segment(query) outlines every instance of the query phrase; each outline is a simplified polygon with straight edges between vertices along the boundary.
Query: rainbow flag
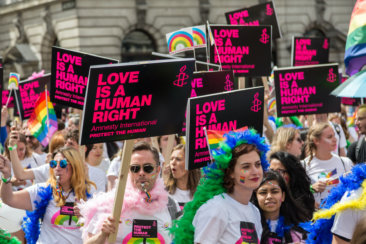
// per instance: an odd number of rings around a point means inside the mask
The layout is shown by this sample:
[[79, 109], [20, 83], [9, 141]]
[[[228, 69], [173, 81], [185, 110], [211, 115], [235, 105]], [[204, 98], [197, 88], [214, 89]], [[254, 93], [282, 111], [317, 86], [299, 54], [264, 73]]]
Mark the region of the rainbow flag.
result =
[[268, 105], [268, 110], [272, 110], [277, 108], [275, 107], [276, 105], [276, 98], [274, 97], [270, 99], [269, 98]]
[[[230, 131], [225, 131], [209, 130], [205, 130], [206, 134], [206, 137], [209, 148], [209, 151], [219, 148], [219, 146], [220, 142], [225, 140], [224, 134], [228, 133]], [[236, 131], [234, 132], [244, 131], [248, 129], [248, 127], [246, 126], [233, 131]]]
[[329, 172], [326, 176], [326, 178], [330, 178], [335, 175], [337, 174], [337, 170], [336, 167], [333, 171]]
[[[53, 134], [57, 131], [58, 127], [57, 122], [57, 118], [54, 110], [53, 105], [50, 99], [48, 91], [44, 91], [35, 102], [35, 108], [27, 124], [30, 131], [33, 136], [37, 138], [44, 147], [48, 145], [49, 141]], [[48, 114], [47, 111], [47, 106], [48, 108]], [[47, 122], [47, 117], [49, 118]]]
[[362, 67], [366, 64], [366, 0], [357, 0], [352, 13], [349, 28], [346, 44], [344, 61], [346, 68], [346, 72], [350, 77], [360, 71]]
[[211, 46], [215, 45], [215, 41], [211, 30], [209, 22], [207, 20], [207, 28], [210, 41]]
[[193, 38], [192, 27], [187, 27], [189, 28], [184, 28], [177, 31], [166, 34], [166, 36], [168, 48], [170, 54], [173, 54], [193, 49]]
[[195, 49], [196, 48], [205, 47], [206, 45], [206, 39], [205, 26], [203, 25], [199, 26], [196, 26], [192, 27], [193, 39]]
[[10, 90], [15, 89], [13, 90], [18, 90], [18, 86], [19, 86], [18, 84], [20, 79], [20, 75], [16, 73], [11, 73], [9, 74], [9, 78], [8, 89]]

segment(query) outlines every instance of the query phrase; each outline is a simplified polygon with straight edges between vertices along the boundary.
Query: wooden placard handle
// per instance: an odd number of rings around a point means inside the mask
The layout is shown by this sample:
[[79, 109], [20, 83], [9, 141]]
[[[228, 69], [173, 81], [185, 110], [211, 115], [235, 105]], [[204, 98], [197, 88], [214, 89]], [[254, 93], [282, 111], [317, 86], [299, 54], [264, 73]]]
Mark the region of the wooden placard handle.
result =
[[119, 223], [123, 202], [126, 185], [128, 176], [131, 157], [134, 143], [133, 140], [126, 140], [124, 144], [122, 156], [121, 161], [122, 165], [121, 165], [118, 179], [115, 194], [115, 200], [113, 208], [113, 216], [115, 220], [116, 228], [116, 232], [112, 234], [109, 235], [108, 239], [108, 243], [115, 243], [118, 231]]

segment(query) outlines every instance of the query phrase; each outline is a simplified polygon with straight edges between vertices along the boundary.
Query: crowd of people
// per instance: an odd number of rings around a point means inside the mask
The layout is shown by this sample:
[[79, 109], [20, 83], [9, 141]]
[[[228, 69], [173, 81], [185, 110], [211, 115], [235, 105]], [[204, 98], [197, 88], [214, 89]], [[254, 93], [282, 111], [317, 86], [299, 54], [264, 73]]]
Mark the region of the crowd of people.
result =
[[156, 146], [151, 138], [136, 139], [129, 162], [129, 171], [120, 219], [114, 219], [112, 212], [123, 152], [123, 142], [113, 142], [93, 144], [82, 146], [78, 144], [80, 127], [78, 114], [68, 110], [58, 122], [58, 129], [45, 149], [30, 132], [26, 123], [10, 117], [7, 107], [1, 109], [1, 150], [0, 161], [1, 187], [0, 228], [22, 243], [105, 243], [112, 233], [117, 233], [116, 243], [198, 243], [202, 244], [223, 243], [306, 243], [362, 243], [366, 220], [363, 216], [366, 206], [366, 167], [363, 167], [366, 160], [366, 105], [360, 105], [355, 112], [354, 126], [346, 125], [347, 118], [352, 116], [351, 111], [333, 114], [320, 114], [296, 117], [276, 118], [265, 112], [264, 138], [252, 129], [236, 132], [228, 132], [218, 148], [211, 150], [212, 163], [202, 169], [186, 170], [185, 166], [186, 154], [184, 137], [175, 136], [173, 150], [167, 153], [168, 136], [158, 137]]

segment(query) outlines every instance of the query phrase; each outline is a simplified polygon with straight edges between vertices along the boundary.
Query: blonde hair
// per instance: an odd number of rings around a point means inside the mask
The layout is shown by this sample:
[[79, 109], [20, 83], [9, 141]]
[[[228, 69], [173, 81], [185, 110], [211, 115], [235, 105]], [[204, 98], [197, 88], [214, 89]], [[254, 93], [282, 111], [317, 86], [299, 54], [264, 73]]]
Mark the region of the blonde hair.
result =
[[[192, 198], [194, 194], [199, 183], [201, 176], [200, 170], [199, 169], [195, 169], [193, 170], [189, 170], [188, 173], [188, 178], [187, 187], [190, 191], [190, 195]], [[165, 183], [167, 191], [171, 194], [173, 194], [176, 192], [177, 184], [177, 179], [174, 178], [171, 170], [169, 166], [169, 173], [168, 178], [167, 178]], [[178, 144], [178, 145], [174, 147], [172, 153], [175, 151], [180, 150], [178, 151], [183, 151], [183, 152], [185, 156], [185, 146], [182, 144]], [[170, 160], [169, 162], [168, 166], [169, 164], [170, 166]]]
[[280, 151], [287, 151], [287, 147], [288, 143], [290, 143], [295, 139], [296, 133], [298, 130], [292, 127], [280, 127], [276, 132], [273, 137], [270, 153], [269, 151], [268, 156]]
[[310, 158], [308, 164], [310, 164], [311, 160], [312, 160], [317, 148], [316, 149], [316, 145], [314, 141], [316, 139], [320, 139], [324, 130], [329, 127], [331, 127], [329, 123], [327, 122], [323, 123], [318, 123], [310, 127], [307, 135], [306, 142], [306, 156], [310, 156]]
[[52, 153], [57, 149], [63, 147], [65, 144], [65, 139], [63, 135], [62, 131], [58, 131], [54, 133], [50, 141], [49, 146], [49, 152]]
[[[91, 185], [96, 187], [95, 183], [89, 180], [88, 173], [86, 172], [86, 168], [79, 152], [75, 149], [71, 147], [65, 147], [57, 149], [53, 152], [53, 159], [57, 153], [61, 153], [66, 159], [68, 164], [70, 164], [72, 171], [72, 175], [70, 181], [72, 189], [75, 195], [75, 199], [82, 200], [80, 199], [87, 200], [87, 193], [91, 193]], [[47, 182], [52, 186], [53, 192], [53, 196], [57, 206], [62, 206], [65, 204], [66, 200], [64, 196], [60, 197], [56, 192], [56, 187], [57, 183], [54, 174], [54, 170], [50, 167], [50, 177]]]

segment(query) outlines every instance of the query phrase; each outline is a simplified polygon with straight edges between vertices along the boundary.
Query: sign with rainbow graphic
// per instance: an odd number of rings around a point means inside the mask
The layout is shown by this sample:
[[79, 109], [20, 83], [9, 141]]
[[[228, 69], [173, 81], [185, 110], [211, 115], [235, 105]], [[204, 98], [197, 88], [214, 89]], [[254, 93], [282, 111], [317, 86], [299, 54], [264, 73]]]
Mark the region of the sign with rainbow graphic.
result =
[[20, 79], [20, 75], [16, 73], [11, 73], [9, 74], [9, 78], [8, 89], [10, 90], [15, 89], [13, 90], [18, 90], [18, 84]]
[[169, 52], [171, 54], [173, 54], [186, 51], [188, 50], [192, 50], [194, 45], [193, 42], [193, 38], [192, 27], [187, 27], [189, 28], [183, 28], [177, 31], [166, 34], [167, 43]]
[[196, 26], [192, 27], [193, 40], [193, 44], [195, 48], [207, 47], [206, 46], [206, 34], [205, 25], [199, 25], [201, 26]]

